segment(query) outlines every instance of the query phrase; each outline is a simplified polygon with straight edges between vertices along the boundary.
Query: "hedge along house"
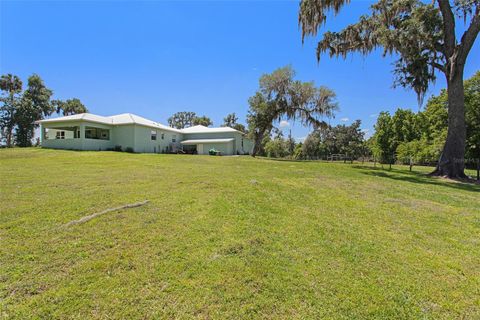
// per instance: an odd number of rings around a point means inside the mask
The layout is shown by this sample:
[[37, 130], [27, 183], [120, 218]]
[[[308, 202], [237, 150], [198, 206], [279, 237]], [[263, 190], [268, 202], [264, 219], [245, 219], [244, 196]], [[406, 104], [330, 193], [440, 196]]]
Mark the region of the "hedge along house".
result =
[[42, 147], [57, 149], [84, 150], [107, 150], [118, 149], [142, 153], [163, 153], [183, 151], [189, 153], [208, 154], [210, 149], [215, 149], [226, 155], [243, 154], [250, 154], [253, 147], [252, 141], [246, 138], [244, 133], [228, 127], [210, 128], [202, 126], [195, 126], [179, 130], [129, 113], [107, 117], [85, 113], [38, 121], [40, 128], [40, 138]]

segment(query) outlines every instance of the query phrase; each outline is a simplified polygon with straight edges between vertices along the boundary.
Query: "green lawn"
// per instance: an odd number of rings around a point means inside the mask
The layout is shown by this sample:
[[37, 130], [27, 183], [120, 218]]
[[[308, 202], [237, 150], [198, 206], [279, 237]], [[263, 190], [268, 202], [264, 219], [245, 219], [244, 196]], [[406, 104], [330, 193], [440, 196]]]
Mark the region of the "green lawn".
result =
[[[255, 318], [278, 319], [357, 319], [361, 318], [394, 319], [480, 319], [480, 187], [430, 178], [397, 166], [391, 171], [357, 164], [277, 161], [247, 157], [224, 157], [57, 151], [33, 148], [0, 150], [0, 318], [86, 319], [179, 318], [224, 319]], [[65, 227], [65, 223], [105, 209], [149, 199], [145, 206], [106, 214], [83, 224]]]

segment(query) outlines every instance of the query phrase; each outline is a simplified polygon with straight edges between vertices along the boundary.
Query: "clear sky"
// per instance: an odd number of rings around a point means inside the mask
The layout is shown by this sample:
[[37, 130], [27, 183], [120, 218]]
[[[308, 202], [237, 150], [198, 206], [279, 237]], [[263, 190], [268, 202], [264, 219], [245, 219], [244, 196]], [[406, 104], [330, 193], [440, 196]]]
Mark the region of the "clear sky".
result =
[[[372, 131], [376, 113], [382, 110], [394, 111], [398, 106], [418, 110], [415, 93], [402, 88], [392, 89], [392, 58], [382, 58], [381, 51], [365, 57], [357, 55], [349, 57], [345, 60], [324, 56], [318, 65], [315, 55], [315, 39], [308, 39], [303, 46], [297, 21], [298, 1], [190, 1], [169, 2], [157, 1], [131, 2], [117, 1], [47, 2], [7, 1], [1, 0], [0, 5], [0, 73], [14, 73], [24, 80], [33, 73], [39, 74], [53, 91], [56, 99], [79, 98], [93, 114], [108, 115], [130, 112], [165, 124], [170, 115], [178, 111], [193, 111], [200, 115], [207, 115], [219, 126], [227, 113], [236, 112], [243, 123], [248, 110], [248, 97], [254, 94], [261, 74], [289, 64], [297, 71], [297, 78], [306, 81], [313, 80], [318, 85], [328, 86], [336, 92], [341, 110], [331, 124], [347, 123], [360, 118], [365, 129]], [[372, 2], [359, 0], [354, 2], [337, 17], [328, 19], [326, 29], [335, 30], [356, 21]], [[467, 62], [465, 77], [469, 77], [480, 68], [480, 47], [478, 39]], [[310, 129], [289, 123], [295, 138], [304, 137]], [[446, 84], [441, 74], [427, 96], [438, 93]]]

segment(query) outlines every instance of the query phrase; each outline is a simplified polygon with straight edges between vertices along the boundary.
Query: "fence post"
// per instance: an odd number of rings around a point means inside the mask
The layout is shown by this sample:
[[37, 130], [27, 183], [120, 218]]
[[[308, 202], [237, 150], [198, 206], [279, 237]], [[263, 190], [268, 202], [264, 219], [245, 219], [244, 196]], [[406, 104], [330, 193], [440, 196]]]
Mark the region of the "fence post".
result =
[[480, 181], [480, 158], [478, 158], [477, 161], [477, 181]]

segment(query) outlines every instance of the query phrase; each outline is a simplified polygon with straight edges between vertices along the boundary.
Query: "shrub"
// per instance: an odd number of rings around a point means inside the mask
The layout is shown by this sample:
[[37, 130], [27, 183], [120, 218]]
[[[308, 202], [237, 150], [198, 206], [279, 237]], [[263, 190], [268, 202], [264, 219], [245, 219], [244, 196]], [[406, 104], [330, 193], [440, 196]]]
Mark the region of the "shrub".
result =
[[440, 155], [443, 146], [442, 141], [427, 141], [424, 137], [423, 139], [400, 143], [397, 149], [397, 162], [404, 164], [409, 164], [411, 159], [413, 163], [417, 164], [421, 164], [428, 165], [436, 162]]
[[266, 153], [268, 157], [277, 158], [282, 158], [288, 155], [288, 147], [285, 141], [281, 138], [277, 138], [275, 139], [270, 141], [266, 143], [265, 148]]

